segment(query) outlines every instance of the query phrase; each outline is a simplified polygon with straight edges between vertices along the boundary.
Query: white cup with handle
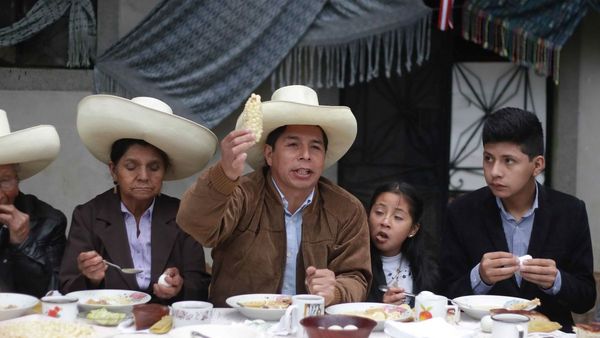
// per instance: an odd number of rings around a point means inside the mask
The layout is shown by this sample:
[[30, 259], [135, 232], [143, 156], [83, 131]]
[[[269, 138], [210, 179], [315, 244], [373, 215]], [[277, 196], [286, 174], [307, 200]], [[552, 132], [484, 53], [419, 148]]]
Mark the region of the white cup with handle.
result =
[[323, 296], [308, 294], [300, 294], [292, 296], [292, 305], [290, 305], [292, 318], [292, 323], [295, 327], [295, 331], [301, 327], [300, 320], [306, 317], [311, 316], [324, 315], [325, 301]]
[[[435, 294], [429, 291], [421, 291], [415, 298], [415, 312], [416, 320], [420, 321], [438, 317], [456, 323], [460, 320], [460, 310], [456, 304], [448, 305], [448, 299], [444, 296]], [[448, 320], [448, 310], [453, 310], [454, 312]]]
[[523, 338], [527, 337], [528, 331], [528, 322], [530, 321], [529, 317], [520, 314], [508, 313], [504, 313], [502, 314], [498, 314], [491, 316], [493, 322], [492, 327], [492, 338]]

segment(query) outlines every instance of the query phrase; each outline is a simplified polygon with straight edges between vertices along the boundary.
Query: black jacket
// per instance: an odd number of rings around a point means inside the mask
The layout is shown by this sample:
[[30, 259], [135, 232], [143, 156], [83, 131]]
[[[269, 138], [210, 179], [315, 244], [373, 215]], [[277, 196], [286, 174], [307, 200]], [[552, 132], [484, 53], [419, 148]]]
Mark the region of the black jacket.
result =
[[[538, 185], [538, 207], [536, 211], [528, 251], [533, 258], [546, 258], [554, 260], [562, 278], [562, 286], [557, 295], [548, 295], [536, 285], [523, 280], [519, 288], [515, 277], [496, 283], [488, 294], [520, 297], [527, 299], [539, 298], [542, 304], [537, 310], [548, 316], [551, 320], [559, 322], [568, 333], [573, 323], [571, 312], [584, 313], [594, 306], [596, 295], [595, 283], [593, 275], [593, 258], [590, 231], [584, 202], [569, 195]], [[479, 263], [484, 253], [496, 251], [508, 251], [508, 246], [502, 225], [500, 213], [494, 195], [485, 187], [454, 200], [448, 209], [443, 234], [442, 276], [444, 277], [445, 295], [450, 298], [472, 294], [470, 279], [470, 270]]]
[[8, 229], [4, 227], [0, 228], [0, 292], [12, 292], [28, 294], [40, 298], [50, 290], [58, 289], [58, 272], [65, 245], [66, 218], [63, 213], [32, 195], [27, 195], [20, 192], [15, 201], [14, 206], [20, 211], [29, 215], [30, 234], [26, 241], [17, 246], [10, 244]]
[[[411, 268], [413, 283], [413, 293], [417, 294], [422, 291], [438, 292], [439, 274], [439, 269], [437, 248], [436, 241], [421, 231], [412, 239], [406, 239], [411, 240], [419, 239], [418, 243], [412, 243], [419, 246], [409, 250], [415, 254], [408, 253], [403, 249], [403, 253], [407, 258]], [[370, 288], [367, 300], [369, 302], [383, 302], [383, 293], [378, 286], [387, 284], [381, 259], [381, 254], [377, 249], [373, 243], [371, 243], [371, 263], [373, 278]], [[409, 303], [414, 307], [414, 298], [409, 298]], [[424, 236], [424, 238], [418, 237], [416, 236]]]

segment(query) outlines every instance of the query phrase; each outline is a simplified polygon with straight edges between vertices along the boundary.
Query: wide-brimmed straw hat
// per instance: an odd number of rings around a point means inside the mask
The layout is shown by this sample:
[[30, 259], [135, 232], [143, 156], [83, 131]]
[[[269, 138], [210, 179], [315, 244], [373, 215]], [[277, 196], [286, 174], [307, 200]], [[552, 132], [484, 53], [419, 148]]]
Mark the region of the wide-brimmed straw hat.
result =
[[164, 102], [155, 98], [147, 97], [137, 97], [130, 100], [125, 98], [109, 95], [91, 95], [82, 99], [78, 104], [77, 129], [81, 139], [92, 155], [102, 162], [109, 164], [112, 145], [117, 140], [126, 138], [143, 140], [158, 148], [167, 154], [171, 165], [165, 174], [164, 180], [176, 180], [190, 176], [204, 168], [215, 153], [218, 140], [216, 136], [207, 128], [199, 124], [174, 114], [171, 108]]
[[5, 110], [0, 110], [0, 165], [11, 164], [18, 164], [19, 168], [18, 173], [19, 179], [25, 179], [31, 177], [45, 168], [57, 157], [60, 149], [60, 140], [56, 129], [50, 125], [40, 125], [17, 131], [11, 132]]
[[[329, 167], [338, 161], [348, 150], [355, 140], [357, 131], [357, 122], [349, 107], [343, 106], [333, 106], [319, 105], [317, 94], [313, 89], [300, 85], [293, 85], [280, 88], [272, 94], [271, 101], [262, 102], [263, 122], [263, 132], [260, 139], [247, 152], [247, 163], [255, 169], [261, 168], [265, 164], [263, 151], [267, 137], [274, 129], [286, 125], [313, 125], [320, 126], [328, 137], [328, 145], [324, 163], [325, 168]], [[236, 129], [241, 128], [242, 122], [238, 117]]]

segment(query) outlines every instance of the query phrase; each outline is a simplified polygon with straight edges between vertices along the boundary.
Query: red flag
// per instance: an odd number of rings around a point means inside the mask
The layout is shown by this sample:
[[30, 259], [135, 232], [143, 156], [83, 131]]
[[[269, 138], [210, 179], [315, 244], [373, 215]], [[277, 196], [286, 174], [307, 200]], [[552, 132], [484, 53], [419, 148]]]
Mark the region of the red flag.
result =
[[452, 9], [454, 0], [440, 0], [439, 10], [438, 23], [438, 27], [441, 31], [445, 31], [448, 27], [453, 28], [452, 15]]

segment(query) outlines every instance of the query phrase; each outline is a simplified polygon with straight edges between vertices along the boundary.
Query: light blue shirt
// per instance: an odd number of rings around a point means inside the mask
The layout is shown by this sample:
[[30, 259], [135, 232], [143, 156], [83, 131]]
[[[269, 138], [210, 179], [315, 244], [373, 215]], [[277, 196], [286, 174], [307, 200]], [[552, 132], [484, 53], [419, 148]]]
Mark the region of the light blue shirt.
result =
[[153, 211], [154, 201], [153, 201], [149, 208], [145, 211], [140, 219], [139, 228], [136, 222], [134, 215], [129, 211], [125, 205], [121, 202], [121, 211], [122, 211], [128, 239], [129, 246], [134, 268], [143, 270], [143, 272], [136, 274], [136, 281], [141, 290], [147, 289], [150, 283], [151, 277], [151, 223]]
[[286, 262], [283, 281], [282, 294], [292, 295], [296, 295], [296, 268], [297, 256], [300, 248], [302, 228], [302, 219], [303, 211], [307, 206], [311, 204], [314, 194], [314, 189], [294, 214], [290, 213], [288, 209], [289, 203], [273, 179], [272, 181], [281, 198], [284, 209], [285, 220], [287, 252], [286, 255]]
[[[517, 221], [511, 214], [507, 212], [500, 198], [496, 197], [496, 202], [500, 210], [501, 219], [504, 232], [507, 241], [509, 252], [519, 257], [527, 254], [529, 244], [535, 216], [535, 211], [538, 207], [538, 188], [536, 183], [536, 192], [532, 207], [526, 211], [521, 220]], [[487, 294], [494, 285], [489, 285], [482, 281], [479, 272], [480, 263], [471, 270], [470, 279], [472, 288], [475, 294]], [[553, 295], [557, 294], [560, 290], [561, 286], [561, 276], [559, 270], [554, 284], [552, 288], [548, 289], [542, 289], [545, 293]], [[518, 284], [520, 286], [522, 279], [521, 275], [516, 273], [515, 277]]]

